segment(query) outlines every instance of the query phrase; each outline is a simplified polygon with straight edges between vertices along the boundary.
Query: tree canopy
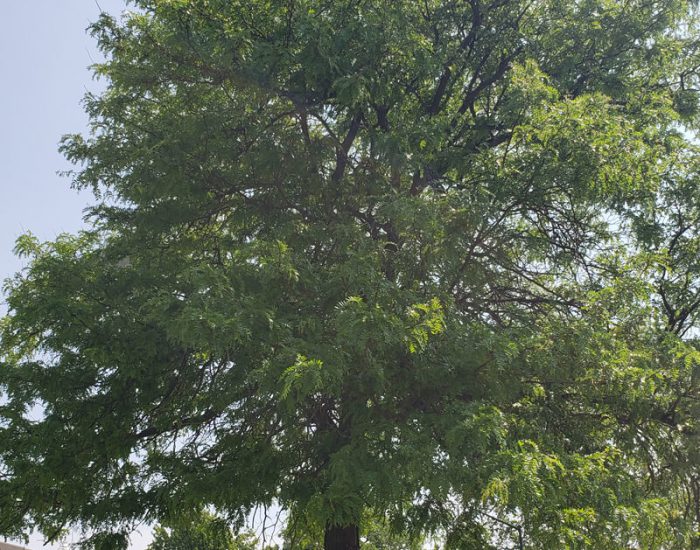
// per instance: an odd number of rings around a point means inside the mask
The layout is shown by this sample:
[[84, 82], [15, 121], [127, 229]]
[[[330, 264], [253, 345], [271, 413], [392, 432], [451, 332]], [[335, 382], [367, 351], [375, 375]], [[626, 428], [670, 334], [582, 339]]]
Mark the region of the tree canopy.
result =
[[107, 59], [93, 70], [108, 83], [106, 92], [84, 98], [92, 131], [64, 138], [61, 151], [76, 164], [74, 186], [95, 191], [88, 230], [43, 244], [27, 234], [16, 244], [29, 266], [5, 285], [9, 312], [0, 325], [0, 535], [16, 536], [37, 528], [52, 540], [68, 528], [84, 529], [87, 548], [119, 548], [138, 522], [172, 521], [191, 510], [211, 506], [235, 526], [257, 506], [280, 506], [288, 514], [288, 531], [317, 532], [327, 550], [358, 548], [361, 519], [377, 512], [403, 537], [441, 532], [446, 549], [529, 548], [683, 549], [700, 548], [700, 463], [698, 434], [700, 355], [700, 157], [697, 142], [700, 45], [695, 1], [677, 0], [137, 0], [121, 18], [103, 14], [91, 29]]

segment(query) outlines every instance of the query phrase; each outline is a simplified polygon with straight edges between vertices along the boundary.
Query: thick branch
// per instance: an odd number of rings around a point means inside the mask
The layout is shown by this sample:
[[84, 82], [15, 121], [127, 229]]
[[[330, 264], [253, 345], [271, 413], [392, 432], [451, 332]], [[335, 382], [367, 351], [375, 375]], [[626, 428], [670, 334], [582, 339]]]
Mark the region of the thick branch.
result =
[[351, 119], [350, 127], [344, 140], [336, 148], [336, 166], [331, 180], [335, 183], [339, 182], [343, 177], [347, 163], [348, 153], [356, 137], [359, 130], [362, 118], [362, 113], [358, 113]]
[[169, 427], [163, 428], [152, 426], [144, 429], [132, 435], [136, 439], [141, 439], [161, 435], [176, 430], [192, 426], [199, 425], [215, 418], [219, 414], [212, 409], [209, 409], [200, 415], [185, 417], [174, 421]]

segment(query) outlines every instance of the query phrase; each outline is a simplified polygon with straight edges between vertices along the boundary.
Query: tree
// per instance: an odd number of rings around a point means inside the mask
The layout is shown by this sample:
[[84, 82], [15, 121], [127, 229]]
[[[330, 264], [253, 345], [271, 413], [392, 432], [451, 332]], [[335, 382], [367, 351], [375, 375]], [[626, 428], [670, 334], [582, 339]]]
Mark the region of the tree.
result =
[[169, 529], [162, 526], [156, 527], [153, 542], [148, 546], [148, 550], [255, 550], [259, 547], [256, 537], [249, 533], [244, 533], [234, 536], [226, 522], [219, 518], [203, 513], [181, 525], [177, 525]]
[[16, 245], [30, 266], [7, 284], [8, 315], [2, 325], [0, 384], [0, 534], [18, 535], [37, 527], [51, 540], [69, 526], [87, 530], [87, 545], [116, 548], [137, 521], [173, 521], [187, 511], [206, 505], [239, 522], [257, 505], [277, 504], [320, 536], [326, 549], [358, 549], [361, 519], [367, 510], [382, 511], [399, 534], [444, 532], [448, 548], [698, 548], [700, 509], [698, 433], [700, 157], [697, 149], [699, 40], [695, 2], [680, 0], [423, 0], [140, 0], [119, 20], [104, 14], [92, 29], [108, 60], [94, 70], [109, 83], [105, 93], [84, 99], [93, 126], [89, 136], [67, 136], [61, 150], [78, 165], [73, 184], [95, 192], [91, 229], [44, 244], [26, 235]]

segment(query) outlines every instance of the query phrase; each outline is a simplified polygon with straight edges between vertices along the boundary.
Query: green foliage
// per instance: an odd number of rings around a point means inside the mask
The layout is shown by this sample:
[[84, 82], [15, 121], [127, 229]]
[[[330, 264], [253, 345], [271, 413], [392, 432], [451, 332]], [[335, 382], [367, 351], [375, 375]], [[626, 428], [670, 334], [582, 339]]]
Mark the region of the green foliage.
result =
[[407, 534], [394, 532], [384, 517], [367, 513], [362, 519], [363, 531], [361, 535], [362, 547], [367, 550], [422, 550], [424, 547], [424, 541], [420, 538], [412, 538]]
[[189, 518], [169, 529], [158, 525], [154, 531], [154, 538], [147, 550], [256, 550], [260, 547], [257, 539], [252, 533], [245, 533], [233, 535], [227, 523], [222, 519], [203, 513], [194, 518]]
[[[362, 526], [360, 537], [362, 548], [369, 550], [420, 550], [426, 547], [425, 537], [399, 532], [392, 527], [384, 515], [366, 509], [361, 520]], [[284, 549], [317, 550], [323, 550], [323, 526], [311, 523], [299, 521], [300, 518], [292, 517], [288, 523], [284, 535]]]
[[[5, 285], [9, 313], [0, 325], [0, 535], [17, 536], [36, 528], [52, 539], [71, 527], [92, 534], [85, 546], [118, 548], [139, 521], [174, 525], [188, 510], [213, 509], [238, 526], [256, 506], [279, 505], [289, 514], [288, 531], [312, 549], [337, 528], [358, 525], [368, 547], [408, 547], [437, 532], [449, 548], [527, 548], [698, 549], [700, 485], [698, 430], [700, 394], [700, 150], [697, 145], [700, 42], [697, 3], [684, 0], [519, 0], [503, 1], [137, 0], [121, 18], [103, 15], [91, 28], [107, 60], [93, 68], [108, 83], [104, 93], [85, 97], [91, 132], [64, 138], [61, 151], [77, 165], [73, 185], [96, 193], [87, 231], [42, 244], [29, 234], [18, 239], [16, 250], [29, 264]], [[160, 529], [162, 541], [180, 535]]]

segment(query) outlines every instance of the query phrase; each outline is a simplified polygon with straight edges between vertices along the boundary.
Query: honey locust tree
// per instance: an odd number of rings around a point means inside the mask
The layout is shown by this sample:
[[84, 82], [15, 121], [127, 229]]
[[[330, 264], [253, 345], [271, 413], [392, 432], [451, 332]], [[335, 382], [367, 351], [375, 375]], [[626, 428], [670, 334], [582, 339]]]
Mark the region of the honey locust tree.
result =
[[238, 523], [256, 506], [276, 505], [287, 511], [287, 533], [316, 533], [326, 550], [359, 548], [362, 517], [382, 515], [402, 535], [443, 533], [446, 548], [699, 548], [700, 488], [698, 445], [698, 315], [700, 311], [700, 158], [695, 140], [700, 46], [694, 2], [679, 0], [139, 0], [120, 18], [103, 15], [91, 28], [107, 58], [94, 71], [107, 82], [106, 92], [85, 97], [91, 132], [65, 138], [61, 150], [77, 165], [73, 185], [95, 191], [88, 230], [47, 243], [23, 236], [16, 245], [28, 266], [5, 286], [9, 311], [2, 323], [0, 378], [0, 535], [17, 536], [37, 528], [52, 540], [69, 528], [84, 530], [86, 547], [119, 548], [137, 522], [169, 521], [204, 506]]

